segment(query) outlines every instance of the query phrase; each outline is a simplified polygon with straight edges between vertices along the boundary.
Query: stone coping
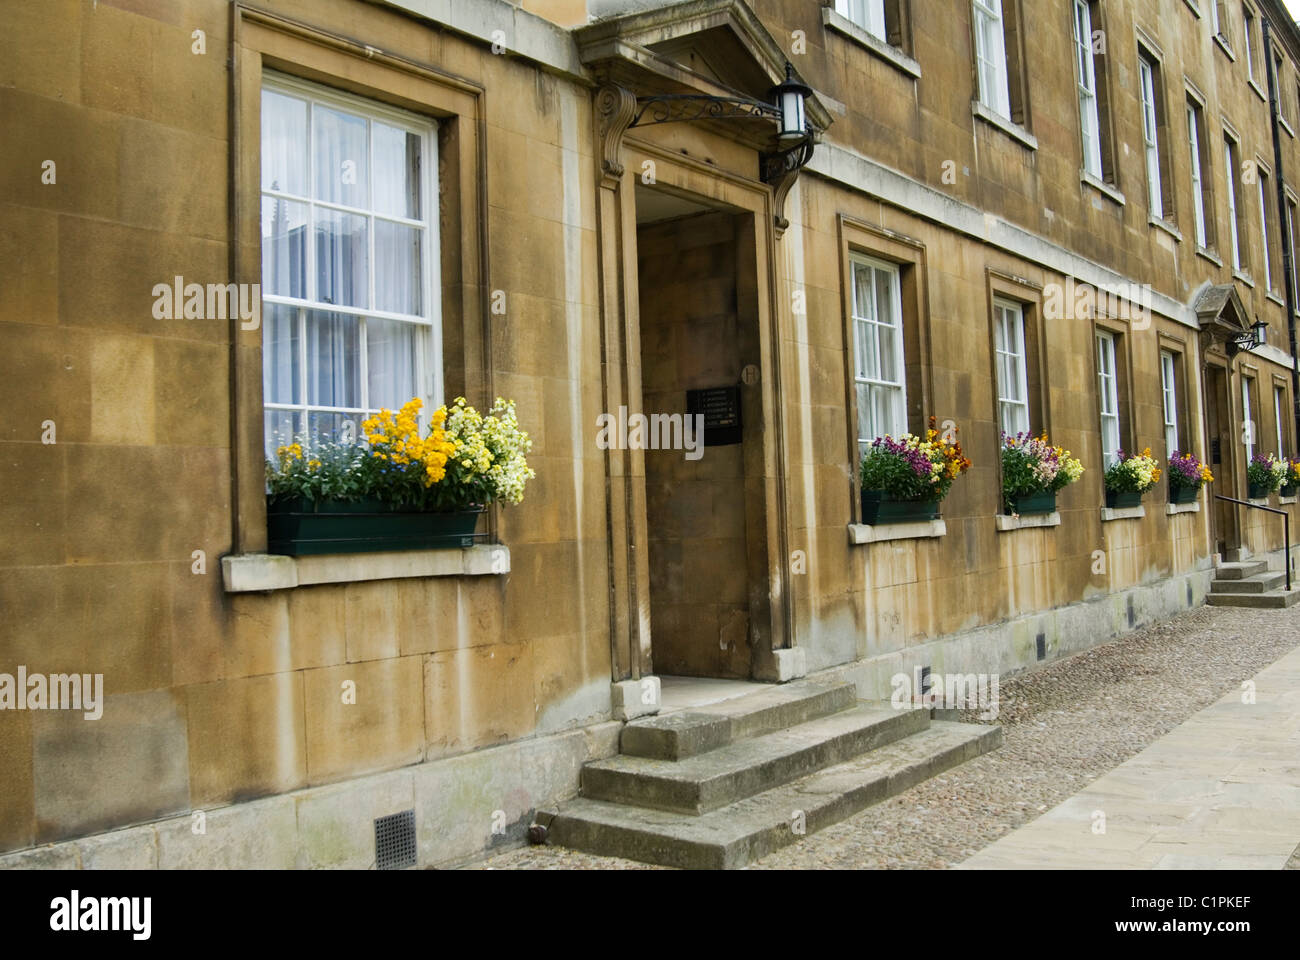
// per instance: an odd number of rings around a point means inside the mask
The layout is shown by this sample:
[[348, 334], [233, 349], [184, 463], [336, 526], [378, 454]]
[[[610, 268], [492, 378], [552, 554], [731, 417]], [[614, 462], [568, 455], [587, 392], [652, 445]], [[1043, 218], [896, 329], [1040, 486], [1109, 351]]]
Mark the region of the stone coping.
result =
[[1025, 128], [1008, 118], [997, 113], [977, 99], [972, 101], [972, 112], [973, 116], [1000, 130], [1030, 150], [1038, 150], [1038, 139]]
[[459, 548], [295, 557], [258, 553], [225, 556], [221, 558], [224, 588], [227, 593], [270, 591], [309, 585], [420, 577], [498, 575], [510, 573], [510, 552], [507, 546], [496, 544], [480, 544], [467, 548]]
[[1297, 503], [1298, 497], [1287, 497], [1279, 495], [1279, 504], [1284, 505]]
[[1166, 504], [1166, 511], [1167, 515], [1173, 515], [1185, 513], [1196, 513], [1200, 512], [1200, 505], [1199, 501], [1193, 501], [1189, 503], [1179, 504], [1170, 502]]
[[1040, 514], [1016, 515], [999, 514], [995, 516], [996, 528], [999, 532], [1011, 531], [1019, 529], [1053, 527], [1061, 525], [1061, 517], [1059, 511], [1054, 511], [1050, 513]]
[[1117, 508], [1101, 507], [1101, 520], [1104, 522], [1123, 519], [1143, 518], [1145, 515], [1145, 505], [1139, 505], [1135, 507], [1123, 507]]
[[822, 19], [825, 27], [851, 40], [911, 77], [920, 78], [921, 68], [919, 63], [901, 50], [877, 38], [858, 25], [835, 11], [833, 7], [827, 6], [822, 8]]
[[940, 517], [939, 519], [876, 525], [848, 524], [850, 544], [857, 545], [896, 540], [942, 537], [946, 534], [946, 522]]

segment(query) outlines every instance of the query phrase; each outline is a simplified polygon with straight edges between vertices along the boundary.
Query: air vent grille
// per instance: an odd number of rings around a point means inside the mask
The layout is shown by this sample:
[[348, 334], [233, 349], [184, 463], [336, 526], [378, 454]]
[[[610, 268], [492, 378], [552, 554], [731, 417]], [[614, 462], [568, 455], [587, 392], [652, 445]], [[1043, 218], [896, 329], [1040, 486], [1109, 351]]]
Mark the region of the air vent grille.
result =
[[415, 866], [417, 862], [414, 809], [374, 819], [376, 862], [376, 869], [399, 869]]

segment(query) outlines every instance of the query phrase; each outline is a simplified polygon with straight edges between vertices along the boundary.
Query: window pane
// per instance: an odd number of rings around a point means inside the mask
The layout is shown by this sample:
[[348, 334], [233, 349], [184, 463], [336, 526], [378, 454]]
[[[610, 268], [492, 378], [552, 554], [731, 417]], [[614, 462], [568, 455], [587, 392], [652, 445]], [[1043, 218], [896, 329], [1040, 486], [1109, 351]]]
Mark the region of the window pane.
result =
[[859, 384], [856, 391], [858, 408], [857, 410], [859, 439], [868, 443], [876, 438], [879, 434], [876, 429], [876, 424], [871, 403], [871, 395], [872, 387], [865, 384]]
[[413, 228], [376, 218], [374, 222], [375, 236], [375, 289], [376, 309], [392, 312], [419, 315], [421, 311], [421, 250], [424, 231], [420, 228]]
[[421, 219], [419, 181], [419, 172], [421, 168], [421, 138], [416, 134], [373, 120], [372, 127], [374, 166], [374, 208], [376, 212], [413, 219]]
[[307, 401], [311, 406], [360, 407], [361, 401], [358, 372], [360, 368], [360, 325], [357, 317], [320, 311], [308, 311], [306, 319], [306, 346], [308, 370], [307, 385]]
[[897, 353], [896, 330], [894, 326], [899, 320], [894, 314], [893, 293], [894, 274], [876, 269], [875, 274], [876, 298], [876, 315], [880, 325], [878, 327], [880, 355], [880, 379], [899, 383], [900, 377], [897, 367]]
[[278, 446], [287, 446], [303, 433], [302, 414], [296, 411], [278, 410], [265, 410], [264, 421], [265, 453], [268, 458], [274, 459]]
[[316, 300], [323, 303], [360, 307], [368, 306], [368, 276], [367, 271], [368, 243], [367, 218], [317, 207], [316, 238], [316, 275], [317, 281]]
[[300, 363], [298, 309], [269, 303], [263, 317], [264, 331], [264, 403], [299, 403]]
[[360, 411], [353, 413], [330, 413], [311, 410], [308, 414], [308, 432], [311, 437], [319, 439], [351, 442], [362, 438], [361, 423], [367, 416]]
[[313, 104], [313, 126], [314, 196], [320, 200], [357, 207], [368, 207], [368, 154], [366, 138], [366, 119], [318, 104]]
[[416, 337], [422, 333], [422, 328], [399, 321], [371, 319], [366, 323], [369, 399], [370, 407], [396, 409], [417, 395], [416, 374]]
[[307, 190], [306, 156], [307, 142], [307, 105], [304, 101], [271, 91], [263, 91], [261, 105], [262, 188], [306, 196]]
[[307, 205], [264, 196], [262, 202], [262, 291], [267, 294], [300, 298], [306, 298], [306, 263]]

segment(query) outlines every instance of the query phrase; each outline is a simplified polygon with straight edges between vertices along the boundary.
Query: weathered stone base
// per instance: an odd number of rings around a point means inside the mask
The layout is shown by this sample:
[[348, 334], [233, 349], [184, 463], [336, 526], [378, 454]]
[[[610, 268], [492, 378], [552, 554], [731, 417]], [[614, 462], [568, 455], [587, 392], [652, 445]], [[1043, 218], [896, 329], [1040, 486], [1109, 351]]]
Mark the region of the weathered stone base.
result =
[[576, 794], [583, 763], [617, 754], [621, 722], [609, 721], [539, 739], [525, 740], [348, 781], [194, 813], [0, 856], [0, 869], [123, 869], [186, 868], [213, 869], [374, 868], [375, 860], [374, 818], [415, 809], [418, 867], [453, 864], [495, 849], [522, 844], [536, 809]]
[[[870, 700], [890, 699], [893, 687], [890, 678], [901, 673], [912, 677], [915, 668], [929, 666], [933, 674], [962, 673], [1013, 675], [1047, 661], [1074, 654], [1155, 621], [1174, 616], [1205, 604], [1214, 570], [1207, 559], [1203, 568], [1050, 610], [1042, 611], [937, 638], [877, 657], [831, 667], [816, 675], [833, 676], [856, 684], [859, 698]], [[1269, 563], [1271, 569], [1283, 570], [1282, 550], [1252, 558]]]
[[[576, 796], [583, 763], [616, 755], [623, 723], [613, 720], [547, 737], [516, 742], [339, 783], [204, 811], [204, 833], [197, 832], [197, 815], [185, 815], [0, 856], [0, 868], [102, 868], [373, 868], [375, 817], [415, 809], [418, 866], [451, 865], [522, 844], [535, 811]], [[883, 656], [832, 667], [814, 676], [853, 682], [860, 700], [889, 700], [892, 676], [928, 665], [934, 674], [961, 673], [1012, 675], [1038, 665], [1038, 637], [1042, 636], [1043, 662], [1073, 654], [1152, 622], [1182, 613], [1205, 602], [1214, 570], [1210, 566], [1112, 594], [940, 638]], [[1282, 551], [1253, 557], [1281, 571]]]

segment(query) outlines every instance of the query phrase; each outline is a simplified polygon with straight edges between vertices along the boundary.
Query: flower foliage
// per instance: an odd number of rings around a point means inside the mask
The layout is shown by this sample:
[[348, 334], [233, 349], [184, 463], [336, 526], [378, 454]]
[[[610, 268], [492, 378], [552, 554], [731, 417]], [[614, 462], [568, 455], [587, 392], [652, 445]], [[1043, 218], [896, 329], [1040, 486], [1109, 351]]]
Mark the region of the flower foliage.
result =
[[417, 417], [423, 403], [413, 398], [395, 412], [385, 409], [362, 423], [364, 443], [301, 438], [278, 448], [276, 459], [267, 461], [268, 496], [273, 500], [301, 498], [313, 501], [351, 501], [374, 500], [419, 510], [452, 511], [476, 508], [495, 501], [520, 503], [526, 481], [536, 475], [524, 459], [532, 441], [519, 427], [512, 402], [498, 398], [486, 417], [458, 397], [450, 407], [440, 407], [429, 415], [429, 432], [422, 433]]
[[939, 501], [947, 495], [955, 478], [971, 467], [971, 461], [964, 456], [959, 442], [942, 437], [933, 425], [933, 417], [924, 439], [908, 433], [896, 438], [889, 435], [875, 439], [861, 462], [861, 485], [863, 490], [880, 491], [900, 500]]
[[1204, 483], [1213, 481], [1213, 476], [1209, 468], [1190, 453], [1184, 454], [1176, 450], [1168, 461], [1168, 473], [1170, 486], [1174, 488], [1188, 488], [1199, 489]]
[[1078, 480], [1085, 471], [1082, 463], [1061, 447], [1049, 444], [1046, 432], [1037, 438], [1026, 432], [1011, 436], [1003, 433], [1001, 450], [1003, 495], [1007, 508], [1012, 509], [1017, 501], [1044, 492], [1055, 492]]
[[1254, 454], [1247, 468], [1247, 480], [1249, 485], [1270, 492], [1277, 490], [1287, 481], [1287, 477], [1291, 472], [1291, 463], [1287, 460], [1280, 460], [1271, 454]]
[[1146, 448], [1142, 454], [1125, 458], [1123, 451], [1119, 451], [1117, 461], [1108, 468], [1103, 476], [1106, 489], [1116, 492], [1144, 493], [1158, 483], [1162, 473], [1156, 461], [1151, 457], [1150, 448]]
[[1287, 460], [1288, 470], [1282, 485], [1288, 487], [1300, 484], [1300, 460]]

